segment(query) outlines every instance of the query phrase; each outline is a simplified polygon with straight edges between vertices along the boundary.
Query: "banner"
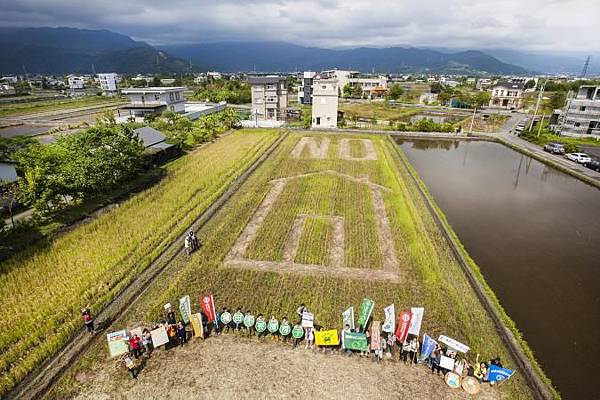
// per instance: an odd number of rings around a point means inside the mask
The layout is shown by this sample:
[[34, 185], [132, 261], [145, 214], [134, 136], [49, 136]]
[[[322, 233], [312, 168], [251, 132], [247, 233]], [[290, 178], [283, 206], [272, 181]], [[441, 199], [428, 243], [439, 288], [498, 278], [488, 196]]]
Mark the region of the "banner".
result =
[[151, 331], [151, 336], [153, 347], [156, 348], [169, 342], [169, 338], [165, 327], [163, 326], [159, 326], [158, 328]]
[[410, 326], [408, 332], [410, 334], [412, 334], [419, 337], [423, 316], [424, 312], [424, 308], [420, 307], [411, 307], [411, 311], [412, 315]]
[[368, 345], [366, 335], [363, 333], [348, 332], [344, 332], [344, 345], [346, 349], [361, 351], [368, 351]]
[[278, 320], [274, 319], [270, 319], [268, 323], [268, 329], [270, 333], [274, 333], [278, 331], [279, 329], [279, 324]]
[[385, 319], [382, 329], [383, 332], [392, 333], [395, 331], [395, 309], [394, 304], [393, 304], [385, 308], [384, 307]]
[[455, 360], [453, 358], [442, 355], [440, 361], [440, 367], [441, 367], [450, 371], [453, 371], [454, 369], [454, 364]]
[[201, 304], [204, 312], [207, 317], [208, 322], [215, 321], [216, 317], [216, 315], [213, 296], [209, 294], [202, 297], [200, 301]]
[[288, 323], [283, 323], [280, 325], [279, 332], [282, 336], [287, 336], [290, 334], [291, 330], [292, 329], [290, 324]]
[[297, 339], [301, 339], [304, 335], [304, 329], [299, 325], [295, 325], [293, 329], [292, 330], [292, 334], [293, 338]]
[[106, 334], [109, 348], [110, 356], [115, 357], [129, 352], [128, 344], [127, 340], [129, 339], [127, 335], [127, 330], [122, 330]]
[[[228, 325], [232, 320], [232, 314], [227, 311], [226, 311], [221, 314], [220, 318], [223, 325]], [[242, 317], [242, 322], [243, 320], [243, 315]]]
[[304, 328], [313, 328], [314, 326], [314, 314], [305, 311], [302, 315], [301, 326]]
[[354, 330], [355, 329], [354, 318], [354, 309], [352, 305], [351, 307], [346, 310], [342, 313], [343, 321], [343, 327], [344, 327], [349, 324], [350, 329]]
[[370, 317], [373, 309], [374, 307], [374, 302], [368, 298], [364, 298], [362, 301], [360, 308], [358, 320], [358, 324], [363, 328], [365, 328], [368, 323]]
[[490, 364], [488, 370], [488, 381], [491, 383], [501, 381], [510, 378], [514, 373], [514, 371], [494, 365], [495, 364]]
[[239, 312], [234, 313], [233, 318], [232, 316], [233, 322], [237, 325], [239, 325], [243, 323], [244, 319], [244, 315], [243, 313], [238, 311]]
[[405, 342], [407, 337], [411, 319], [412, 315], [409, 311], [402, 311], [399, 316], [398, 320], [398, 324], [396, 334], [397, 341], [401, 344]]
[[204, 334], [202, 320], [202, 314], [200, 313], [196, 313], [191, 315], [190, 314], [190, 318], [195, 337], [199, 337], [203, 339], [204, 339]]
[[421, 349], [421, 353], [420, 357], [421, 361], [423, 361], [427, 359], [432, 353], [435, 349], [437, 342], [431, 338], [431, 337], [424, 333], [423, 338], [423, 343]]
[[371, 341], [370, 346], [371, 350], [379, 350], [380, 348], [380, 326], [381, 326], [379, 321], [373, 321], [371, 329]]
[[184, 324], [188, 324], [190, 322], [191, 308], [191, 301], [189, 295], [187, 295], [179, 299], [179, 307], [182, 318], [184, 322]]
[[334, 330], [320, 331], [315, 331], [315, 341], [316, 345], [321, 346], [339, 345], [339, 339], [337, 330], [333, 329]]
[[265, 331], [267, 327], [267, 323], [262, 319], [261, 320], [257, 320], [255, 324], [255, 328], [258, 333], [261, 333]]
[[445, 381], [448, 386], [454, 389], [457, 389], [461, 387], [460, 384], [460, 376], [457, 374], [453, 372], [448, 372], [445, 377]]
[[245, 315], [244, 320], [243, 322], [246, 327], [249, 328], [255, 325], [255, 317], [251, 314], [247, 314], [249, 315]]
[[441, 342], [445, 344], [449, 347], [453, 349], [463, 353], [467, 353], [470, 349], [469, 347], [449, 337], [442, 335], [437, 339]]

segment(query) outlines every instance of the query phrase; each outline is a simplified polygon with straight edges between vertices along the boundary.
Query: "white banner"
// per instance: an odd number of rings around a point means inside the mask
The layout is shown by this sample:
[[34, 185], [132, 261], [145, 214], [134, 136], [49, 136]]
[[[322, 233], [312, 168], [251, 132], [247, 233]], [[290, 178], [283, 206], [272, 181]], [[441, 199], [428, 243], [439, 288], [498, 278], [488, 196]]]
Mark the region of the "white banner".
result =
[[411, 307], [412, 318], [411, 321], [409, 328], [408, 333], [414, 335], [419, 336], [422, 321], [424, 312], [424, 308], [420, 307]]
[[394, 333], [395, 331], [395, 309], [394, 304], [393, 304], [385, 308], [384, 307], [385, 319], [382, 329], [383, 332]]
[[314, 326], [314, 314], [308, 312], [304, 312], [302, 315], [301, 326], [304, 328], [313, 328]]
[[354, 319], [354, 311], [353, 307], [350, 307], [342, 313], [343, 321], [343, 327], [345, 328], [346, 325], [350, 325], [349, 326], [353, 332], [355, 328]]
[[454, 367], [454, 359], [450, 357], [444, 356], [442, 354], [440, 361], [440, 367], [444, 368], [450, 371], [453, 371]]
[[156, 329], [151, 331], [152, 345], [156, 348], [169, 342], [169, 338], [166, 330], [164, 326], [160, 326]]
[[441, 334], [438, 340], [442, 343], [446, 344], [449, 347], [463, 353], [467, 353], [470, 349], [469, 347], [463, 344], [452, 338], [442, 335]]

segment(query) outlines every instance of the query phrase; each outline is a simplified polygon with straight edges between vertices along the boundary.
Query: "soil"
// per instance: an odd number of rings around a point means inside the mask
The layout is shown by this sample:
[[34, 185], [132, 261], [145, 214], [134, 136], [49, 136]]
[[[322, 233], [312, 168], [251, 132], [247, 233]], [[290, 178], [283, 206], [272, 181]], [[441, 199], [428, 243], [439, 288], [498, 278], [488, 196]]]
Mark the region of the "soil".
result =
[[[423, 365], [409, 366], [394, 360], [385, 360], [378, 365], [372, 358], [323, 353], [317, 350], [306, 350], [304, 346], [294, 349], [290, 346], [267, 339], [262, 340], [237, 337], [231, 334], [208, 338], [205, 342], [197, 338], [182, 347], [168, 350], [159, 349], [147, 360], [137, 379], [132, 380], [121, 361], [108, 359], [101, 363], [81, 381], [81, 389], [76, 398], [81, 400], [98, 399], [169, 399], [289, 398], [364, 399], [468, 399], [473, 398], [461, 389], [452, 389], [445, 384], [442, 377], [433, 374]], [[502, 399], [502, 388], [483, 385], [477, 399]]]

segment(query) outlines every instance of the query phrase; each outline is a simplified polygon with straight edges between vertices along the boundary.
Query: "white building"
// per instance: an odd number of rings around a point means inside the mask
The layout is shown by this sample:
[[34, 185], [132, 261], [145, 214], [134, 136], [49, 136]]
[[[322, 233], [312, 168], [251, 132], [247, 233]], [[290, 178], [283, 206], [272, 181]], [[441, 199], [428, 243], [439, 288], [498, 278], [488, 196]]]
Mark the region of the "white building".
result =
[[222, 79], [222, 74], [219, 72], [214, 71], [210, 71], [206, 73], [206, 76], [215, 80], [219, 80]]
[[99, 73], [98, 76], [100, 87], [105, 95], [113, 95], [117, 93], [118, 87], [119, 76], [115, 73]]
[[524, 85], [521, 83], [513, 83], [506, 81], [501, 81], [492, 87], [492, 96], [489, 105], [490, 108], [513, 110], [521, 109], [523, 105], [523, 99]]
[[344, 97], [343, 90], [348, 84], [351, 87], [359, 86], [364, 94], [369, 97], [371, 97], [374, 91], [387, 90], [388, 84], [388, 80], [386, 76], [380, 75], [376, 77], [370, 77], [360, 76], [359, 71], [341, 70], [326, 70], [320, 74], [322, 78], [337, 80], [341, 96]]
[[333, 129], [337, 128], [338, 100], [338, 82], [334, 79], [325, 79], [317, 75], [313, 81], [312, 92], [312, 128], [320, 128]]
[[273, 76], [259, 76], [249, 77], [248, 80], [251, 85], [252, 107], [252, 119], [259, 120], [273, 120], [282, 121], [286, 119], [287, 103], [287, 83], [285, 77], [271, 75]]
[[131, 103], [119, 109], [118, 117], [126, 117], [141, 118], [151, 115], [159, 115], [168, 110], [181, 114], [185, 113], [185, 108], [184, 87], [148, 87], [146, 88], [130, 88], [122, 90], [122, 93], [130, 97]]
[[70, 75], [67, 77], [69, 88], [72, 91], [82, 90], [84, 89], [86, 80], [84, 76], [80, 76]]
[[316, 75], [316, 72], [306, 71], [301, 79], [300, 84], [298, 87], [298, 101], [300, 104], [304, 104], [308, 105], [312, 104], [312, 90], [313, 80]]

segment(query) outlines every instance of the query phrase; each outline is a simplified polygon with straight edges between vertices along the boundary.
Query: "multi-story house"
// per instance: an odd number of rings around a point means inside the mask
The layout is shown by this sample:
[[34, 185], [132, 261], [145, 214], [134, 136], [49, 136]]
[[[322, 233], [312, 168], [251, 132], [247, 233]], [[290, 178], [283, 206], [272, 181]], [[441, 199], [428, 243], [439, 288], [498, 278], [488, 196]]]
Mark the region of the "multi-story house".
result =
[[306, 71], [301, 79], [300, 85], [298, 87], [298, 103], [308, 105], [312, 104], [312, 90], [313, 80], [316, 75], [316, 72]]
[[277, 76], [252, 76], [247, 79], [251, 85], [252, 109], [252, 118], [258, 120], [285, 120], [287, 107], [287, 85], [285, 77]]
[[585, 85], [580, 87], [575, 97], [567, 100], [565, 110], [558, 119], [559, 124], [558, 131], [564, 135], [600, 135], [600, 86], [589, 86]]
[[523, 104], [524, 83], [513, 83], [505, 81], [501, 81], [492, 87], [492, 95], [490, 100], [489, 107], [499, 109], [514, 110], [522, 108]]
[[84, 89], [86, 81], [85, 77], [83, 76], [69, 75], [67, 78], [69, 89], [72, 95], [75, 95], [84, 94]]
[[130, 88], [122, 90], [122, 93], [130, 97], [131, 103], [120, 108], [119, 113], [119, 117], [123, 117], [121, 109], [128, 113], [128, 116], [134, 117], [143, 117], [151, 115], [159, 115], [163, 112], [169, 110], [178, 113], [185, 113], [185, 108], [184, 87], [149, 87], [145, 88]]
[[312, 128], [326, 128], [328, 129], [337, 128], [338, 102], [338, 82], [334, 79], [322, 78], [317, 75], [313, 81], [312, 98]]
[[119, 78], [116, 73], [99, 73], [98, 76], [100, 87], [105, 95], [116, 95], [118, 88], [118, 82]]

